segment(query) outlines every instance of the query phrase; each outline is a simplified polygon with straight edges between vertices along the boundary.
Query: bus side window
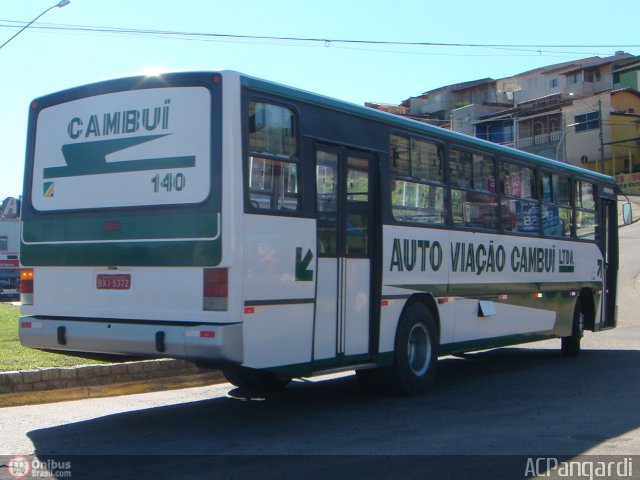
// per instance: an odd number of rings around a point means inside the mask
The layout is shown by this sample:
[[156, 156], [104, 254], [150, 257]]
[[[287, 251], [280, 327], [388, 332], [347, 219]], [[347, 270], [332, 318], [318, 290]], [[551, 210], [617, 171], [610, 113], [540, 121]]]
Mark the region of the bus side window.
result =
[[318, 219], [317, 225], [318, 251], [318, 255], [335, 255], [337, 251], [338, 191], [338, 158], [336, 154], [317, 150], [316, 180]]
[[532, 168], [501, 160], [500, 165], [500, 184], [502, 197], [501, 201], [502, 227], [504, 231], [520, 233], [539, 234], [539, 206], [536, 193], [535, 172]]
[[432, 142], [398, 135], [390, 135], [391, 173], [391, 193], [392, 213], [395, 220], [401, 222], [420, 224], [443, 225], [446, 221], [444, 200], [445, 196], [443, 165], [444, 150], [442, 146]]
[[543, 230], [544, 235], [548, 236], [565, 237], [570, 237], [572, 228], [573, 218], [571, 205], [570, 184], [570, 178], [549, 173], [543, 173], [542, 178], [543, 204], [542, 208]]
[[496, 178], [493, 157], [452, 149], [450, 152], [451, 190], [452, 212], [454, 224], [463, 227], [486, 229], [497, 229], [499, 220], [498, 203], [498, 198], [496, 194]]
[[250, 101], [248, 112], [248, 129], [250, 154], [248, 158], [248, 190], [250, 207], [257, 210], [287, 211], [292, 212], [301, 209], [299, 162], [297, 156], [296, 118], [292, 110], [269, 103]]
[[261, 209], [295, 211], [300, 208], [298, 184], [298, 164], [289, 162], [257, 157], [249, 157], [249, 196], [252, 207], [256, 209]]
[[575, 184], [576, 228], [576, 234], [578, 238], [590, 240], [598, 240], [599, 227], [598, 216], [596, 211], [597, 205], [595, 196], [596, 188], [594, 184], [583, 180], [577, 180]]

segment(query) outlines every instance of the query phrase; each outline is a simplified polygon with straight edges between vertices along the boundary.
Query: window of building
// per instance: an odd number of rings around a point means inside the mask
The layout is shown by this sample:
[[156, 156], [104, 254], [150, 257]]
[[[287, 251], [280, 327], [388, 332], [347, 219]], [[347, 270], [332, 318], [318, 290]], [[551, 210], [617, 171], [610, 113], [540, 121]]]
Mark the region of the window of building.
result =
[[392, 212], [395, 219], [404, 222], [428, 224], [444, 224], [446, 221], [444, 203], [445, 196], [443, 163], [444, 151], [442, 146], [431, 142], [399, 135], [390, 135], [390, 152], [392, 179], [391, 188]]
[[576, 133], [600, 128], [600, 118], [599, 111], [594, 111], [583, 114], [577, 115], [574, 118], [576, 124], [575, 127], [575, 131]]
[[571, 227], [573, 218], [571, 204], [571, 185], [570, 178], [549, 173], [543, 173], [542, 178], [542, 196], [543, 204], [542, 208], [543, 226], [543, 233], [548, 236], [565, 237], [571, 236]]
[[496, 192], [496, 179], [494, 158], [483, 155], [452, 149], [450, 153], [450, 166], [452, 190], [452, 214], [454, 223], [459, 226], [489, 229], [497, 229], [499, 216], [498, 211], [498, 204]]
[[589, 70], [584, 72], [584, 81], [587, 82], [597, 82], [601, 81], [601, 74], [599, 70]]
[[570, 85], [574, 85], [580, 83], [582, 75], [581, 76], [581, 72], [577, 72], [579, 73], [575, 73], [568, 76], [568, 84]]
[[0, 250], [8, 250], [8, 237], [6, 236], [0, 236]]
[[266, 103], [253, 101], [249, 103], [249, 130], [248, 187], [250, 204], [252, 208], [263, 210], [290, 211], [300, 210], [300, 168], [297, 153], [296, 117], [290, 109]]
[[558, 87], [559, 85], [559, 79], [557, 78], [552, 78], [550, 81], [550, 88], [553, 89]]
[[534, 136], [538, 136], [544, 134], [544, 126], [543, 122], [541, 122], [537, 121], [539, 122], [534, 122], [533, 127], [533, 132]]

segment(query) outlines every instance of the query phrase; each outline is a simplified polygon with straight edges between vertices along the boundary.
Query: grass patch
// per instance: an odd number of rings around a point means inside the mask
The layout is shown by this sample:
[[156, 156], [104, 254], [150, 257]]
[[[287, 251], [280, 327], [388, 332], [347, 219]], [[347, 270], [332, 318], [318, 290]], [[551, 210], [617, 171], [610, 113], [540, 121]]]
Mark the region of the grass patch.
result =
[[107, 362], [74, 357], [58, 353], [51, 353], [24, 347], [19, 343], [18, 330], [19, 307], [6, 303], [0, 303], [0, 371], [22, 370], [51, 367], [67, 367], [90, 364], [109, 363]]

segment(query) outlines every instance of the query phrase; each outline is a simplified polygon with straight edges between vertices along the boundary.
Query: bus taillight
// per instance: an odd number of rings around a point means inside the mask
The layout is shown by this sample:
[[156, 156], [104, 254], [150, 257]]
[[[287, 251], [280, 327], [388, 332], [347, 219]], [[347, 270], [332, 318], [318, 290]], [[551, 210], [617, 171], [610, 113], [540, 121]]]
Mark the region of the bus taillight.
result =
[[224, 268], [206, 268], [204, 271], [203, 294], [204, 300], [204, 310], [211, 311], [225, 311], [228, 307], [228, 269]]
[[34, 282], [34, 274], [33, 269], [29, 268], [23, 268], [21, 271], [20, 281], [20, 285], [21, 303], [24, 305], [33, 305]]

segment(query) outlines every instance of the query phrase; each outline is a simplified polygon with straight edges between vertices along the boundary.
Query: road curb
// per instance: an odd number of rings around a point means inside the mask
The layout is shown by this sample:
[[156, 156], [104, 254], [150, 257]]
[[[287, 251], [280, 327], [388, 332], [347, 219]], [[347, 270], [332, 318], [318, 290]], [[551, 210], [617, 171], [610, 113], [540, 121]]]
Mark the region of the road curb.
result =
[[100, 365], [89, 365], [66, 368], [51, 368], [11, 372], [0, 372], [0, 407], [4, 407], [123, 395], [210, 385], [226, 381], [219, 370], [201, 370], [188, 361], [163, 359]]

